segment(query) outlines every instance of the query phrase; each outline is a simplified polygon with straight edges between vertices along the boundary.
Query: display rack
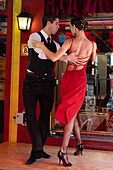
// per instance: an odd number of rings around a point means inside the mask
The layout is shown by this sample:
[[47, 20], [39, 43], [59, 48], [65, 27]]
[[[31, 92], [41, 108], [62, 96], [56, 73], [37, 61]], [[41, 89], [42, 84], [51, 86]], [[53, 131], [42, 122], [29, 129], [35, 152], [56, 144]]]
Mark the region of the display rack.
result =
[[3, 138], [4, 124], [4, 109], [5, 93], [5, 73], [6, 57], [6, 50], [7, 34], [7, 14], [2, 13], [5, 11], [0, 11], [0, 143], [3, 142]]
[[5, 72], [6, 56], [6, 49], [7, 33], [7, 15], [5, 14], [0, 14], [0, 101], [3, 100], [5, 100], [4, 95], [5, 97]]

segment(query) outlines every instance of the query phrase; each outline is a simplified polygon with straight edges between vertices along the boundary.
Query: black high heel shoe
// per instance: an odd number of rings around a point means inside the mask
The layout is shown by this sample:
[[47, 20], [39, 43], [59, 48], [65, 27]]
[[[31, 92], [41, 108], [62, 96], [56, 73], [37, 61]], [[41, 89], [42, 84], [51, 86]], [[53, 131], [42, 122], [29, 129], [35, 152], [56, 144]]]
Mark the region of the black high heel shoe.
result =
[[[72, 166], [72, 164], [68, 161], [67, 154], [62, 152], [60, 149], [57, 155], [59, 159], [59, 166], [61, 163], [61, 159], [63, 163], [63, 166]], [[66, 161], [64, 157], [64, 156], [66, 155]]]
[[76, 156], [81, 154], [82, 157], [83, 153], [84, 145], [82, 144], [78, 145], [77, 144], [78, 150], [78, 151], [73, 153], [75, 154], [74, 155]]

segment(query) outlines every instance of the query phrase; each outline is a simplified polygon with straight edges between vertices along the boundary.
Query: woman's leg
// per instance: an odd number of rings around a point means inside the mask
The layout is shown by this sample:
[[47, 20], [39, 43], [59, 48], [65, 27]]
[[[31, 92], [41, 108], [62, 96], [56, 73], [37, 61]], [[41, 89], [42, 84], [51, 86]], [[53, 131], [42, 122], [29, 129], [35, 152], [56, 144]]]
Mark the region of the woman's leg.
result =
[[74, 121], [74, 132], [76, 139], [76, 145], [79, 145], [83, 142], [81, 142], [80, 129], [80, 125], [79, 127], [77, 116]]
[[74, 126], [74, 124], [75, 116], [66, 126], [65, 124], [64, 131], [63, 139], [61, 149], [62, 152], [66, 153], [67, 149], [67, 148], [71, 134]]
[[74, 123], [74, 132], [76, 139], [76, 152], [74, 152], [74, 155], [78, 155], [81, 154], [82, 156], [82, 152], [84, 148], [84, 146], [81, 141], [80, 130], [80, 129], [77, 117], [76, 116]]
[[75, 116], [68, 124], [64, 126], [64, 132], [62, 144], [61, 149], [62, 150], [58, 152], [58, 155], [61, 155], [57, 157], [59, 157], [63, 158], [63, 162], [64, 160], [66, 165], [67, 163], [66, 167], [68, 165], [69, 166], [73, 165], [68, 161], [67, 154], [67, 149], [70, 137], [74, 126], [74, 122]]

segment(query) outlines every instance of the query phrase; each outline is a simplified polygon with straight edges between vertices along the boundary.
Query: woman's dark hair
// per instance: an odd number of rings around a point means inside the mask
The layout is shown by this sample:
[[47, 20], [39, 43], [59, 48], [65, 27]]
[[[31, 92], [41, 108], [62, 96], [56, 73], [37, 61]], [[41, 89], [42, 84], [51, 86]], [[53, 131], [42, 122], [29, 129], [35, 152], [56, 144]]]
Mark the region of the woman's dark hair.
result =
[[77, 27], [79, 30], [83, 30], [86, 31], [87, 27], [88, 27], [88, 23], [83, 17], [79, 16], [75, 16], [71, 19], [71, 23], [72, 27], [74, 24], [76, 28]]
[[42, 22], [44, 28], [47, 24], [47, 21], [50, 21], [52, 24], [54, 20], [55, 21], [58, 17], [57, 14], [53, 13], [47, 13], [43, 16], [42, 21]]

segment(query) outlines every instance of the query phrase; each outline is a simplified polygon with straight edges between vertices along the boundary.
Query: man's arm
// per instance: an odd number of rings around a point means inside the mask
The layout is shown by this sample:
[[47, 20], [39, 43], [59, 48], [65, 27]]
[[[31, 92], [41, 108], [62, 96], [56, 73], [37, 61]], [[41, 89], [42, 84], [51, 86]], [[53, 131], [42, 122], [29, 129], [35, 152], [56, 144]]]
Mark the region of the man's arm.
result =
[[[65, 61], [65, 62], [69, 61], [77, 65], [85, 65], [87, 63], [88, 57], [87, 57], [83, 59], [82, 59], [78, 56], [76, 56], [75, 52], [70, 53], [68, 56], [66, 52], [65, 55], [64, 55], [58, 59], [61, 61]], [[58, 43], [54, 41], [55, 45], [56, 43], [57, 51], [61, 48], [59, 44]], [[46, 57], [49, 59], [47, 56]]]
[[34, 33], [32, 33], [29, 38], [28, 43], [28, 48], [33, 48], [35, 52], [39, 54], [38, 57], [41, 59], [47, 59], [47, 58], [42, 49], [37, 47], [38, 48], [34, 48], [31, 42], [32, 42], [33, 38], [34, 39], [40, 42], [41, 42], [41, 38], [39, 34], [36, 32]]

